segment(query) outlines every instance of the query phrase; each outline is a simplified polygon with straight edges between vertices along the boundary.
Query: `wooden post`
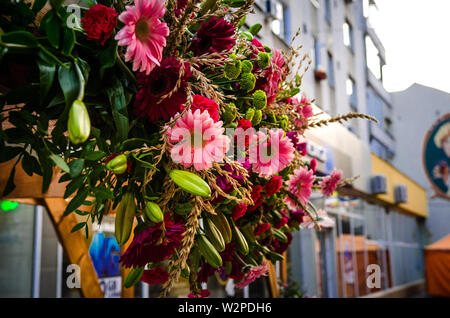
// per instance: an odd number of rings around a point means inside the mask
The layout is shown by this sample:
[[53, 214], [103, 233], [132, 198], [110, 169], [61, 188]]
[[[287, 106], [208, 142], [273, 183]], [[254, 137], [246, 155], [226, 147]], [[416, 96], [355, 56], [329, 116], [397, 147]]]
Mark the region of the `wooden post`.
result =
[[278, 286], [276, 271], [275, 265], [271, 263], [273, 262], [267, 261], [268, 265], [268, 283], [269, 287], [270, 297], [275, 298], [279, 298], [280, 294]]
[[103, 293], [101, 290], [98, 278], [90, 257], [86, 240], [82, 231], [77, 231], [71, 234], [71, 230], [78, 222], [73, 214], [63, 217], [63, 214], [68, 203], [63, 198], [44, 198], [44, 202], [60, 242], [64, 249], [71, 264], [78, 264], [80, 267], [81, 290], [83, 297], [92, 298], [103, 298]]

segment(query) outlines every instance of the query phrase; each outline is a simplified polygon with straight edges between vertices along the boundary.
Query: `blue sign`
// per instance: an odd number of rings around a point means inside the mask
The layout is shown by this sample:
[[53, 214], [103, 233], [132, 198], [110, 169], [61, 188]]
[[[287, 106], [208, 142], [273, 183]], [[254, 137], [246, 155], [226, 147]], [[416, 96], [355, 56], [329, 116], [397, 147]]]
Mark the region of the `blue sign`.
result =
[[116, 276], [120, 276], [120, 267], [119, 263], [120, 251], [120, 247], [115, 238], [113, 237], [105, 237], [105, 233], [95, 233], [89, 250], [89, 254], [91, 258], [97, 274], [99, 278], [109, 277]]

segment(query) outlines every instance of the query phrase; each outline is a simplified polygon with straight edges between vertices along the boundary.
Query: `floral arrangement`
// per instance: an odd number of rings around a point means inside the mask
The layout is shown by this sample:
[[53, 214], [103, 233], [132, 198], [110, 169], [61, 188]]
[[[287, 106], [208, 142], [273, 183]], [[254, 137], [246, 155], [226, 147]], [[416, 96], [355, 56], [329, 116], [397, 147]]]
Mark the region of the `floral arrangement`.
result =
[[338, 169], [326, 178], [315, 175], [317, 161], [307, 160], [304, 133], [307, 129], [354, 118], [373, 118], [354, 113], [319, 121], [313, 112], [312, 103], [301, 90], [302, 75], [309, 67], [308, 59], [292, 47], [285, 52], [262, 45], [256, 37], [262, 25], [245, 26], [246, 16], [251, 10], [254, 0], [145, 0], [81, 1], [83, 6], [65, 5], [63, 0], [20, 1], [2, 4], [0, 55], [2, 62], [2, 84], [8, 88], [1, 98], [1, 121], [10, 125], [0, 133], [1, 162], [16, 158], [4, 195], [13, 191], [15, 170], [19, 162], [29, 175], [37, 174], [43, 177], [43, 192], [47, 191], [56, 165], [64, 173], [58, 182], [67, 182], [64, 198], [71, 198], [64, 215], [76, 213], [87, 218], [72, 229], [88, 231], [88, 222], [101, 222], [104, 215], [115, 210], [115, 237], [120, 244], [130, 243], [120, 258], [121, 265], [132, 269], [123, 284], [128, 288], [139, 281], [162, 285], [162, 296], [167, 296], [174, 283], [182, 276], [189, 280], [192, 298], [209, 295], [200, 285], [216, 272], [223, 278], [234, 279], [238, 288], [242, 288], [267, 272], [268, 262], [280, 261], [292, 240], [292, 232], [299, 229], [303, 221], [307, 227], [330, 224], [325, 212], [317, 212], [308, 199], [314, 189], [330, 196], [339, 186], [349, 183]]

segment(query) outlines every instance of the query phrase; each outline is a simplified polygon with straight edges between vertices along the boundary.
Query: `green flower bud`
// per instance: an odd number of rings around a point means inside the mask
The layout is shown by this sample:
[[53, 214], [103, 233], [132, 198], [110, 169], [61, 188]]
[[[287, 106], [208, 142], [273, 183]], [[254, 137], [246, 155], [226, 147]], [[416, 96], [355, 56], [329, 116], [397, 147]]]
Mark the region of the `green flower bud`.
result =
[[234, 61], [229, 63], [227, 63], [224, 67], [224, 73], [226, 78], [230, 80], [232, 80], [238, 78], [241, 72], [241, 61], [237, 60]]
[[211, 194], [211, 190], [208, 184], [201, 178], [197, 175], [193, 173], [187, 171], [179, 170], [173, 170], [169, 172], [170, 178], [181, 188], [185, 191], [190, 193], [196, 195], [204, 197], [209, 197]]
[[252, 62], [248, 60], [243, 60], [245, 61], [242, 61], [241, 65], [242, 73], [249, 73], [253, 70], [253, 66]]
[[145, 268], [146, 267], [138, 267], [134, 268], [129, 272], [124, 281], [124, 286], [125, 288], [129, 288], [133, 286], [139, 282], [144, 272]]
[[124, 154], [120, 154], [108, 162], [106, 166], [107, 169], [117, 174], [121, 174], [125, 172], [127, 169], [127, 158]]
[[251, 121], [252, 122], [252, 126], [256, 126], [257, 125], [261, 122], [262, 118], [262, 111], [258, 109], [259, 110], [256, 110], [254, 115]]
[[74, 144], [79, 144], [85, 142], [89, 138], [91, 126], [90, 121], [89, 115], [85, 105], [82, 101], [75, 100], [72, 105], [69, 112], [68, 123], [68, 133], [70, 141]]
[[242, 89], [247, 92], [248, 92], [254, 89], [255, 88], [256, 80], [255, 76], [251, 73], [245, 73], [241, 75], [241, 78], [239, 82], [241, 89]]
[[123, 196], [121, 201], [118, 207], [115, 218], [115, 238], [119, 244], [125, 244], [128, 240], [130, 236], [136, 212], [136, 205], [135, 200], [132, 193], [127, 192]]
[[236, 106], [232, 103], [229, 103], [230, 107], [226, 106], [224, 111], [222, 114], [222, 119], [223, 119], [225, 123], [229, 123], [233, 121], [236, 118], [237, 114], [235, 110]]
[[146, 203], [145, 210], [145, 216], [151, 221], [155, 223], [159, 223], [163, 221], [164, 219], [164, 217], [159, 205], [151, 201], [147, 201]]
[[281, 124], [281, 128], [284, 130], [286, 130], [288, 125], [288, 121], [284, 119], [282, 119], [280, 123]]
[[250, 120], [250, 122], [253, 118], [255, 114], [255, 109], [253, 108], [249, 108], [246, 113], [245, 115], [245, 119], [248, 120]]
[[270, 56], [268, 53], [264, 52], [260, 52], [259, 54], [258, 52], [258, 60], [257, 62], [259, 67], [263, 69], [266, 69], [268, 66], [270, 62]]
[[261, 90], [258, 90], [253, 93], [253, 106], [257, 109], [261, 110], [265, 108], [267, 105], [267, 97], [265, 92]]

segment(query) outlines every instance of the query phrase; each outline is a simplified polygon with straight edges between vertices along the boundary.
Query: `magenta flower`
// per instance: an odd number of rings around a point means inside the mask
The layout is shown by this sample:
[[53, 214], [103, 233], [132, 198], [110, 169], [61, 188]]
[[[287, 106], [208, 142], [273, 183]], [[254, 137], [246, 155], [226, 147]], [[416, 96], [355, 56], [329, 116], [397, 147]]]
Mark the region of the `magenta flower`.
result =
[[211, 168], [213, 162], [221, 162], [229, 148], [230, 144], [230, 140], [227, 136], [223, 134], [225, 130], [222, 126], [222, 120], [215, 123], [206, 110], [202, 112], [198, 109], [193, 113], [191, 109], [187, 111], [185, 115], [177, 120], [174, 127], [167, 127], [167, 135], [170, 141], [173, 145], [170, 153], [173, 161], [181, 164], [187, 168], [193, 166], [197, 171]]
[[[290, 177], [290, 178], [286, 183], [289, 192], [297, 198], [301, 203], [306, 204], [309, 199], [312, 190], [312, 186], [316, 178], [313, 171], [303, 167], [298, 168]], [[295, 210], [301, 208], [297, 206], [294, 200], [287, 196], [285, 200], [290, 209]]]
[[327, 196], [331, 196], [336, 189], [338, 185], [341, 180], [343, 175], [342, 170], [337, 170], [335, 169], [331, 174], [330, 176], [324, 177], [322, 181], [318, 183], [321, 187], [321, 191], [323, 195]]
[[249, 149], [250, 157], [250, 161], [252, 164], [252, 170], [257, 173], [263, 178], [268, 178], [282, 170], [290, 164], [294, 158], [294, 148], [292, 143], [288, 137], [284, 136], [283, 130], [279, 129], [271, 129], [266, 136], [261, 130], [250, 138], [250, 145]]
[[261, 265], [254, 267], [251, 268], [249, 272], [247, 272], [241, 280], [236, 284], [235, 285], [236, 287], [242, 289], [247, 286], [258, 278], [266, 275], [268, 271], [268, 267], [267, 263], [264, 259]]
[[115, 37], [118, 41], [118, 45], [127, 47], [125, 58], [127, 62], [133, 60], [133, 71], [139, 71], [144, 72], [148, 75], [152, 71], [155, 66], [159, 66], [162, 59], [162, 53], [163, 49], [166, 45], [166, 38], [170, 32], [167, 24], [158, 20], [163, 17], [165, 12], [165, 0], [135, 0], [135, 6], [126, 6], [126, 10], [119, 15], [119, 20], [126, 25], [119, 31]]
[[267, 96], [268, 104], [269, 106], [273, 101], [278, 91], [278, 87], [279, 83], [284, 71], [283, 66], [284, 68], [285, 62], [284, 57], [281, 51], [275, 48], [272, 51], [271, 65], [267, 69], [263, 71], [262, 76], [257, 83], [257, 87], [265, 91]]

